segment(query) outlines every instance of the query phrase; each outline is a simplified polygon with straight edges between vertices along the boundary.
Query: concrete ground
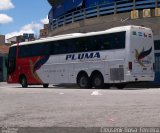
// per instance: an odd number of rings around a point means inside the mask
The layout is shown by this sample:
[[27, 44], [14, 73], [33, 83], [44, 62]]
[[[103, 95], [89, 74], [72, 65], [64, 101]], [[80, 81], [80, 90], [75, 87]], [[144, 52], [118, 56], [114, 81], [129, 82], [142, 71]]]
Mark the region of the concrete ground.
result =
[[5, 83], [0, 83], [0, 127], [65, 127], [160, 127], [160, 88], [130, 88], [126, 88], [123, 90], [119, 90], [115, 88], [107, 89], [101, 89], [97, 90], [93, 89], [80, 89], [75, 86], [71, 86], [67, 87], [63, 86], [51, 86], [47, 89], [40, 86], [31, 86], [28, 88], [22, 88], [18, 85], [9, 85]]

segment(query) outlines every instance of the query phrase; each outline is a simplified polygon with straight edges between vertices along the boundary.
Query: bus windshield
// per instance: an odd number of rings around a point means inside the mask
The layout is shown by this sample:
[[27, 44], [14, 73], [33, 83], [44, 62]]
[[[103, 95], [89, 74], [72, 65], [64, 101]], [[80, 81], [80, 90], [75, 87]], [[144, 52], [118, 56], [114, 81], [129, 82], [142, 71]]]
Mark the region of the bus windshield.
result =
[[16, 47], [10, 47], [9, 51], [8, 60], [8, 64], [7, 62], [8, 66], [7, 64], [8, 70], [8, 74], [10, 74], [14, 72], [16, 63]]

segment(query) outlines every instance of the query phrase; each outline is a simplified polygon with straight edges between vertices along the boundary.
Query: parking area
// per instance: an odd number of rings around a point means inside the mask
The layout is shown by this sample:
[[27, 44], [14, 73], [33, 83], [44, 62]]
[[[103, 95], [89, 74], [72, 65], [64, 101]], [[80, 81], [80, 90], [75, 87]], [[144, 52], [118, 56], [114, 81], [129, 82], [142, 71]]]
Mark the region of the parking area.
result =
[[0, 83], [0, 127], [6, 126], [13, 127], [140, 127], [138, 126], [147, 127], [158, 127], [160, 124], [160, 88], [126, 88], [123, 90], [119, 90], [115, 88], [107, 89], [101, 89], [97, 90], [93, 89], [80, 89], [75, 86], [66, 87], [64, 86], [51, 86], [48, 88], [43, 88], [40, 86], [31, 86], [28, 88], [22, 88], [18, 85], [9, 85], [5, 83]]

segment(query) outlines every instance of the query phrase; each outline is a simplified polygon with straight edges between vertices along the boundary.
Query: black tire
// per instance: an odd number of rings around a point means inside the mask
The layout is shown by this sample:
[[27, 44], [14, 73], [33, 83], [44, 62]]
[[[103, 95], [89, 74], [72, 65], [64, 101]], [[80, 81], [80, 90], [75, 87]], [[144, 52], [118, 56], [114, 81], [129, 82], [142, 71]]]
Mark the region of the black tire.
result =
[[77, 83], [80, 88], [90, 88], [91, 87], [89, 78], [86, 74], [82, 74], [78, 76]]
[[27, 79], [24, 75], [21, 79], [21, 84], [23, 88], [27, 88], [28, 86]]
[[92, 86], [99, 89], [104, 87], [104, 79], [102, 75], [100, 74], [97, 74], [93, 75], [91, 79], [92, 79]]
[[117, 88], [122, 90], [123, 89], [125, 88], [126, 84], [117, 84], [116, 86]]
[[49, 84], [43, 84], [43, 86], [44, 88], [48, 88]]

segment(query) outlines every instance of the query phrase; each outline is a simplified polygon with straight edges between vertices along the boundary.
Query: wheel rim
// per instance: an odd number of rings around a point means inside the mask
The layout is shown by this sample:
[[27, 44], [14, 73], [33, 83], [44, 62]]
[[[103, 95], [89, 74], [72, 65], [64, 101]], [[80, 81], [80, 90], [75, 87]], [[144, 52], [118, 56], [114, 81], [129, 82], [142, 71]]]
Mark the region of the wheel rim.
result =
[[94, 80], [94, 85], [97, 86], [101, 86], [102, 82], [100, 78], [96, 77]]
[[22, 80], [22, 85], [25, 86], [26, 85], [26, 81], [24, 77]]
[[98, 88], [105, 87], [103, 86], [104, 84], [103, 76], [102, 76], [99, 74], [95, 75], [93, 75], [92, 79], [92, 83], [93, 87]]
[[80, 87], [87, 87], [88, 83], [87, 78], [83, 76], [83, 77], [80, 78], [79, 83]]
[[21, 82], [22, 86], [23, 87], [27, 87], [27, 81], [25, 77], [23, 77]]

